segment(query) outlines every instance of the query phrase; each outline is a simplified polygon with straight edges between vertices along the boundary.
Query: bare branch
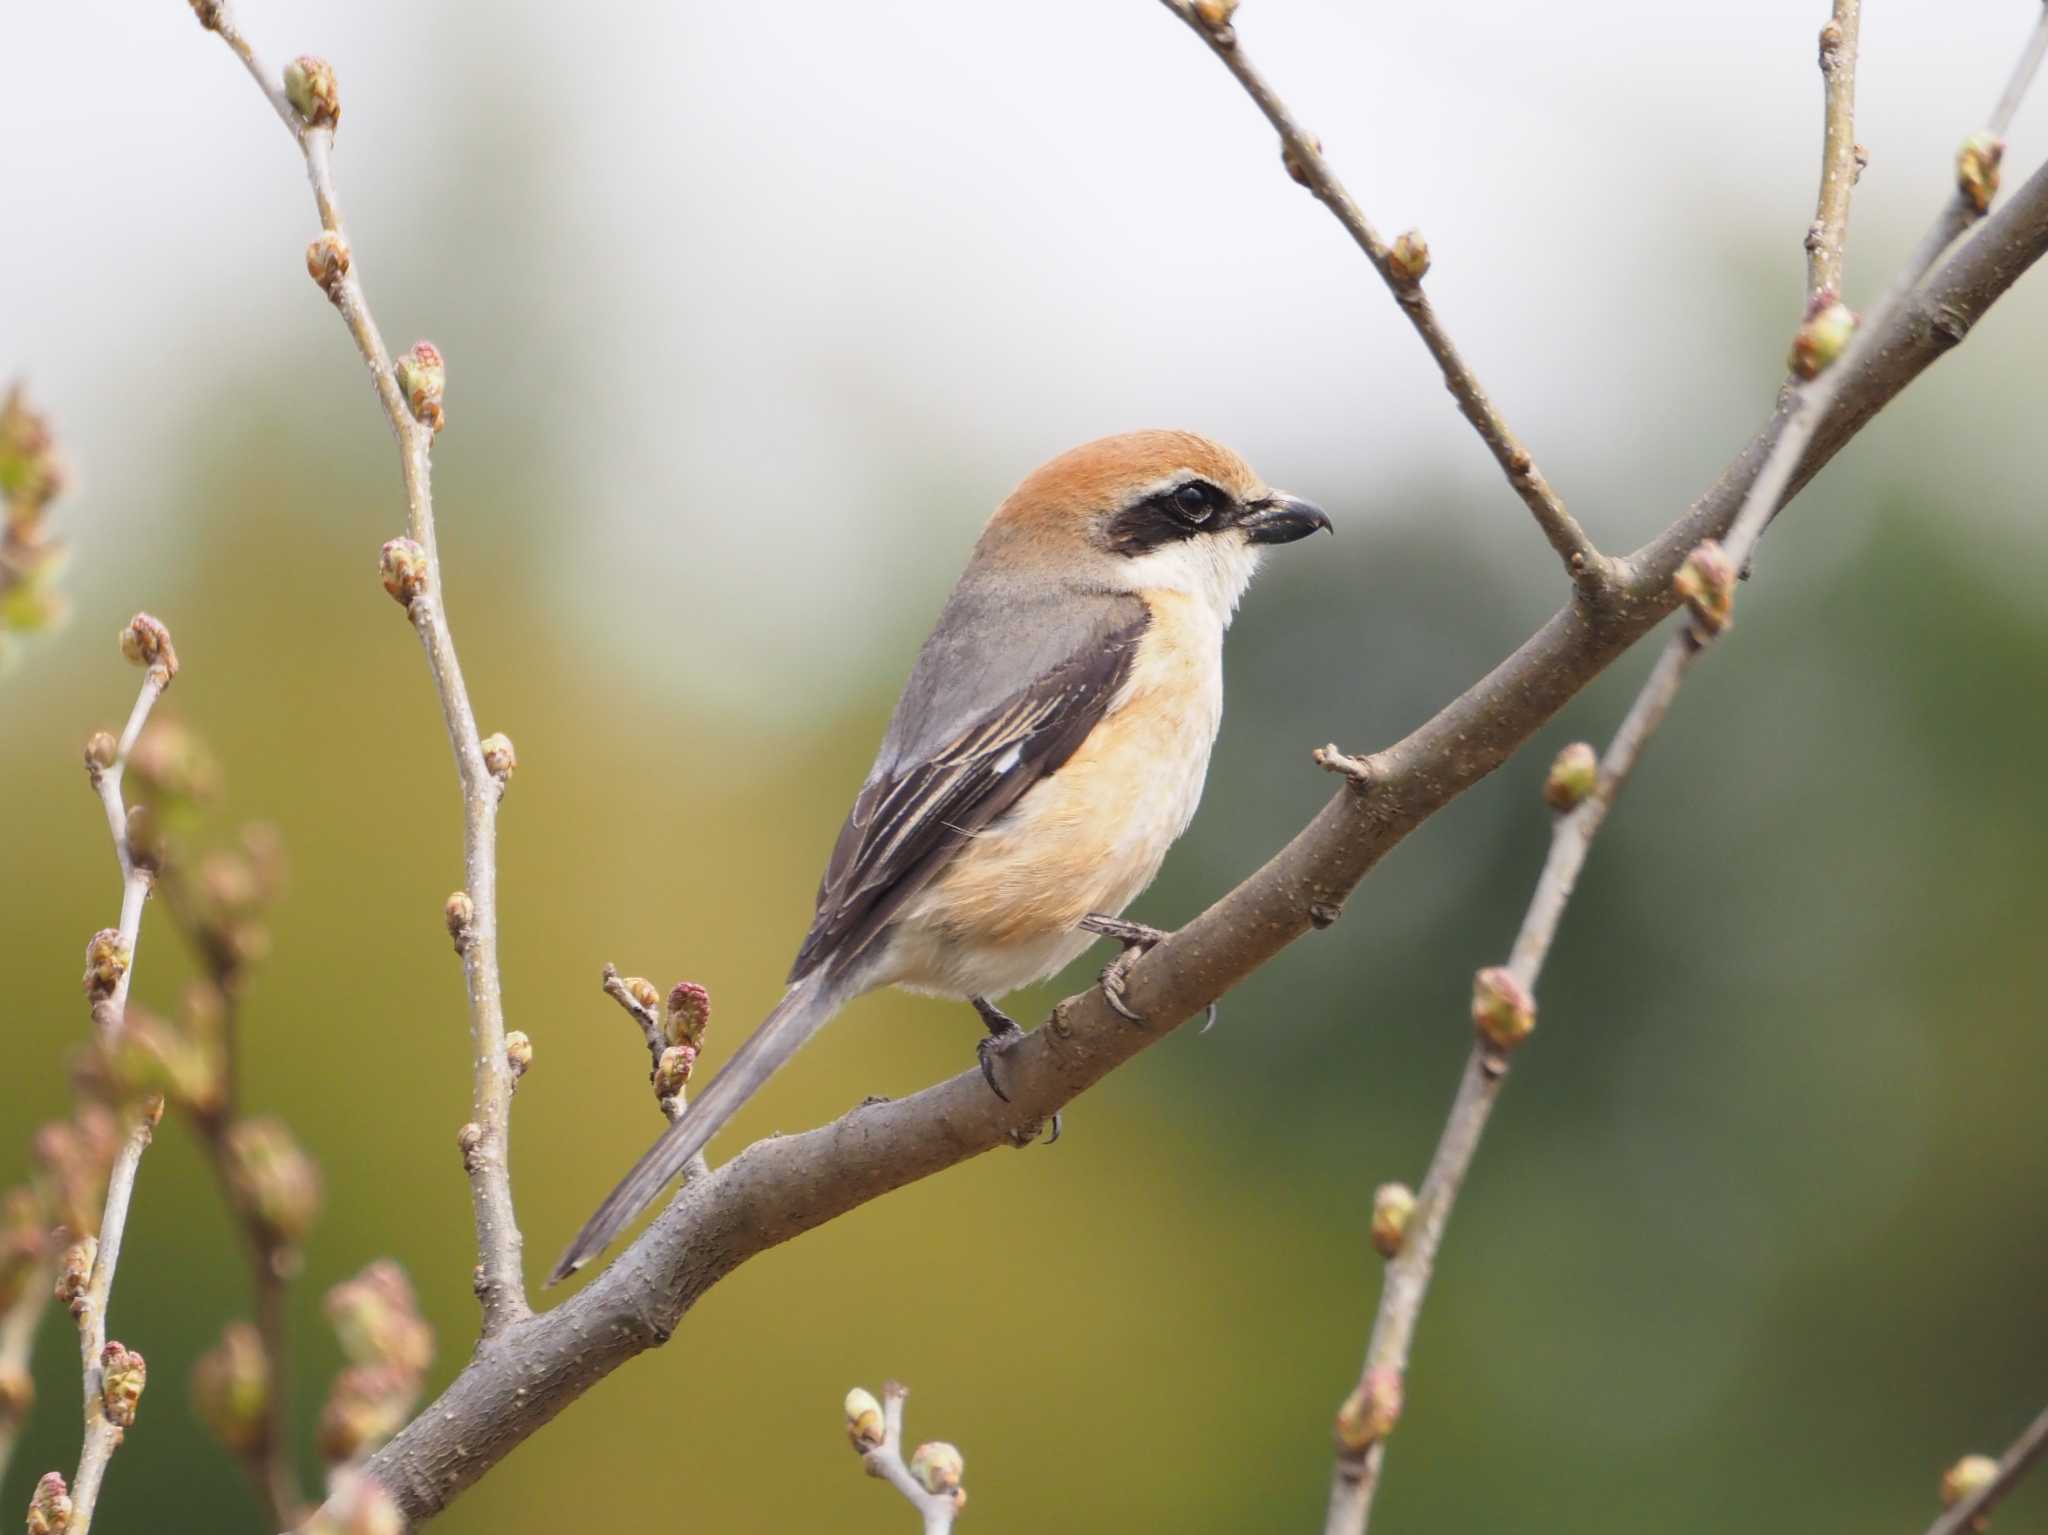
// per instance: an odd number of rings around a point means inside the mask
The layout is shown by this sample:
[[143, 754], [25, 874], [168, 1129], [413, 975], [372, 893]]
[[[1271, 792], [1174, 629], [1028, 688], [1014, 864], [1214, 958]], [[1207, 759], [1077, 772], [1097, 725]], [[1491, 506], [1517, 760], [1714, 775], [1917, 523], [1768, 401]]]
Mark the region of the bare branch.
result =
[[961, 1484], [965, 1462], [956, 1447], [944, 1442], [923, 1443], [906, 1459], [902, 1451], [904, 1403], [909, 1389], [896, 1381], [886, 1382], [880, 1403], [863, 1388], [855, 1388], [844, 1400], [848, 1437], [869, 1476], [886, 1481], [918, 1512], [925, 1535], [946, 1535], [968, 1498]]
[[[1989, 1514], [2007, 1497], [2021, 1478], [2048, 1453], [2048, 1409], [2041, 1412], [1999, 1460], [1980, 1474], [1963, 1478], [1954, 1489], [1960, 1495], [1950, 1501], [1945, 1513], [1931, 1525], [1926, 1535], [1960, 1535], [1984, 1529]], [[1967, 1467], [1974, 1471], [1973, 1456], [1951, 1470], [1950, 1479]]]
[[1819, 59], [1825, 82], [1825, 123], [1821, 178], [1816, 215], [1805, 239], [1808, 256], [1807, 290], [1810, 302], [1841, 291], [1845, 240], [1852, 191], [1860, 170], [1862, 155], [1855, 141], [1854, 110], [1861, 0], [1835, 0], [1833, 18], [1820, 30]]
[[[131, 753], [154, 707], [179, 670], [169, 630], [151, 616], [139, 613], [120, 633], [122, 654], [144, 669], [144, 680], [119, 741], [99, 734], [87, 746], [86, 769], [105, 811], [122, 879], [120, 927], [96, 934], [88, 948], [85, 982], [96, 1033], [103, 1048], [110, 1049], [122, 1040], [143, 907], [154, 885], [159, 851], [137, 835], [141, 812], [127, 809], [121, 785]], [[134, 1416], [134, 1399], [142, 1388], [142, 1357], [107, 1340], [107, 1312], [139, 1164], [164, 1110], [161, 1096], [150, 1096], [134, 1108], [126, 1139], [114, 1160], [96, 1239], [74, 1250], [90, 1255], [89, 1274], [71, 1306], [80, 1334], [85, 1426], [80, 1460], [71, 1487], [70, 1535], [87, 1535], [108, 1463]]]
[[[577, 1294], [478, 1353], [435, 1402], [368, 1462], [369, 1474], [392, 1491], [411, 1522], [429, 1519], [612, 1369], [667, 1339], [698, 1297], [751, 1257], [891, 1191], [1024, 1136], [1087, 1088], [1192, 1017], [1305, 933], [1329, 922], [1354, 887], [1412, 830], [1495, 768], [1679, 602], [1670, 585], [1683, 559], [1701, 540], [1725, 532], [1783, 424], [1782, 409], [1699, 499], [1658, 538], [1618, 564], [1623, 580], [1618, 600], [1593, 612], [1572, 601], [1491, 672], [1403, 741], [1363, 761], [1371, 792], [1342, 788], [1292, 841], [1238, 887], [1134, 964], [1125, 981], [1124, 999], [1150, 1023], [1135, 1028], [1091, 991], [1070, 998], [1006, 1057], [1012, 1104], [992, 1099], [975, 1068], [905, 1099], [861, 1104], [827, 1127], [757, 1143], [707, 1177], [691, 1179], [641, 1236]], [[2048, 171], [2040, 172], [1884, 326], [1853, 363], [1783, 493], [1788, 499], [1888, 402], [1951, 347], [2048, 248]]]
[[[281, 77], [270, 74], [236, 24], [226, 0], [203, 0], [194, 7], [203, 25], [219, 33], [248, 70], [303, 152], [323, 232], [307, 251], [308, 270], [335, 304], [364, 361], [397, 442], [406, 498], [408, 538], [385, 546], [385, 584], [405, 605], [425, 652], [457, 766], [463, 806], [465, 881], [461, 893], [473, 908], [460, 946], [469, 996], [474, 1053], [471, 1123], [477, 1127], [476, 1145], [466, 1152], [480, 1261], [476, 1283], [487, 1338], [529, 1314], [509, 1171], [509, 1118], [513, 1076], [508, 1064], [498, 952], [495, 827], [498, 807], [513, 765], [510, 743], [501, 736], [480, 737], [445, 611], [431, 492], [431, 446], [444, 420], [441, 401], [444, 372], [439, 352], [422, 342], [394, 365], [369, 308], [338, 204], [329, 157], [341, 107], [332, 71], [320, 60], [302, 56]], [[394, 548], [408, 544], [400, 565], [394, 574]]]
[[50, 1268], [46, 1258], [30, 1262], [21, 1273], [21, 1291], [0, 1315], [0, 1483], [4, 1483], [5, 1475], [18, 1439], [20, 1427], [33, 1403], [34, 1389], [30, 1368], [37, 1328], [50, 1296]]
[[162, 1113], [161, 1098], [146, 1103], [136, 1117], [112, 1171], [89, 1283], [78, 1314], [83, 1372], [85, 1428], [80, 1461], [71, 1486], [72, 1512], [66, 1535], [87, 1535], [108, 1463], [134, 1418], [134, 1396], [139, 1396], [142, 1384], [142, 1357], [107, 1339], [106, 1316], [139, 1164]]
[[1317, 138], [1306, 131], [1245, 54], [1230, 19], [1236, 1], [1161, 0], [1197, 34], [1239, 82], [1279, 135], [1284, 165], [1291, 176], [1325, 204], [1378, 272], [1442, 372], [1446, 385], [1581, 590], [1593, 596], [1603, 592], [1614, 576], [1610, 566], [1557, 496], [1446, 333], [1420, 283], [1430, 257], [1418, 234], [1404, 235], [1393, 247], [1384, 241], [1331, 169]]

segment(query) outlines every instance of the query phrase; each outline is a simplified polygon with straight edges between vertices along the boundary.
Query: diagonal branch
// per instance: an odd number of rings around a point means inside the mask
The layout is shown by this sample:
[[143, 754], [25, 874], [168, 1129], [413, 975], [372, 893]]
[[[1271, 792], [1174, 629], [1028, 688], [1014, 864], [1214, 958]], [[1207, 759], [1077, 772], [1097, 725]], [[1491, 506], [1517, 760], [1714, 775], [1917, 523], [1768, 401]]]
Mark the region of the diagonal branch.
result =
[[469, 911], [460, 945], [469, 997], [474, 1051], [471, 1122], [462, 1133], [480, 1260], [476, 1281], [487, 1339], [529, 1314], [509, 1171], [509, 1119], [513, 1074], [508, 1064], [498, 949], [495, 830], [498, 806], [513, 764], [510, 743], [497, 736], [481, 739], [445, 611], [431, 492], [431, 446], [443, 419], [440, 401], [443, 376], [440, 354], [423, 342], [395, 366], [367, 304], [338, 204], [330, 161], [340, 106], [333, 73], [322, 60], [302, 56], [279, 78], [263, 66], [223, 0], [191, 0], [202, 25], [219, 34], [250, 73], [301, 148], [323, 231], [307, 251], [308, 268], [336, 306], [365, 364], [399, 447], [409, 538], [385, 547], [386, 584], [395, 596], [393, 550], [407, 544], [404, 603], [425, 652], [457, 767], [463, 807], [465, 884], [460, 893]]
[[[1733, 461], [1714, 485], [1659, 537], [1618, 565], [1625, 579], [1617, 601], [1592, 615], [1574, 600], [1489, 674], [1403, 741], [1366, 759], [1344, 759], [1358, 774], [1263, 868], [1141, 959], [1126, 977], [1125, 1000], [1150, 1023], [1136, 1028], [1111, 1011], [1095, 990], [1068, 999], [1010, 1055], [1012, 1105], [993, 1100], [973, 1068], [903, 1100], [864, 1104], [814, 1131], [761, 1141], [705, 1178], [690, 1181], [645, 1232], [577, 1294], [478, 1353], [432, 1405], [371, 1459], [367, 1468], [415, 1522], [430, 1518], [613, 1369], [666, 1340], [699, 1297], [751, 1257], [905, 1185], [1007, 1144], [1180, 1025], [1307, 932], [1330, 924], [1349, 893], [1393, 847], [1438, 810], [1495, 769], [1581, 689], [1673, 610], [1672, 577], [1694, 545], [1727, 529], [1784, 422], [1781, 412]], [[2048, 248], [2048, 172], [2041, 172], [1896, 313], [1852, 368], [1801, 457], [1784, 496], [1794, 494], [1873, 416], [1951, 347]]]
[[1926, 1535], [1961, 1535], [1984, 1530], [1990, 1514], [2034, 1465], [2048, 1455], [2048, 1410], [2041, 1412], [1985, 1476], [1976, 1480], [1968, 1494], [1958, 1498], [1929, 1529]]
[[1161, 0], [1198, 35], [1238, 81], [1278, 133], [1287, 172], [1326, 205], [1377, 271], [1441, 370], [1446, 385], [1581, 590], [1589, 596], [1601, 595], [1614, 577], [1612, 569], [1548, 483], [1443, 328], [1421, 284], [1429, 260], [1427, 248], [1415, 234], [1403, 236], [1398, 249], [1385, 242], [1332, 170], [1316, 137], [1306, 131], [1245, 54], [1229, 18], [1237, 0]]
[[[1830, 323], [1847, 219], [1846, 188], [1835, 207], [1836, 188], [1825, 170], [1814, 230], [1827, 229], [1834, 272], [1817, 283], [1811, 313], [1794, 348], [1795, 367], [1803, 360], [1820, 369], [1793, 390], [1789, 415], [1720, 545], [1704, 541], [1682, 565], [1677, 584], [1693, 610], [1692, 621], [1672, 637], [1629, 709], [1590, 787], [1575, 793], [1562, 755], [1551, 776], [1572, 807], [1556, 823], [1550, 850], [1506, 968], [1498, 974], [1532, 1024], [1535, 985], [1596, 834], [1698, 656], [1729, 623], [1736, 572], [1746, 567], [1816, 430], [1855, 371], [1893, 331], [1893, 321], [1953, 234], [1953, 219], [1975, 219], [1980, 191], [1986, 205], [1995, 186], [1996, 158], [1990, 164], [1991, 186], [1972, 188], [1969, 143], [1965, 143], [1956, 192], [1864, 327], [1836, 360], [1814, 334]], [[1398, 1407], [1401, 1380], [1449, 1211], [1476, 1151], [1506, 1068], [1506, 1053], [1483, 1040], [1474, 1050], [1416, 1205], [1413, 1237], [1390, 1262], [1360, 1384], [1346, 1405], [1370, 1405], [1375, 1387]], [[1836, 0], [1834, 18], [1822, 32], [1820, 60], [1828, 94], [1824, 162], [1853, 180], [1853, 97], [1858, 0]], [[1339, 1412], [1339, 1446], [1326, 1529], [1334, 1535], [1353, 1535], [1366, 1529], [1392, 1419], [1347, 1442], [1345, 1413]], [[1997, 111], [2007, 117], [2039, 60], [2031, 42]], [[1850, 146], [1848, 166], [1836, 165], [1844, 144]]]

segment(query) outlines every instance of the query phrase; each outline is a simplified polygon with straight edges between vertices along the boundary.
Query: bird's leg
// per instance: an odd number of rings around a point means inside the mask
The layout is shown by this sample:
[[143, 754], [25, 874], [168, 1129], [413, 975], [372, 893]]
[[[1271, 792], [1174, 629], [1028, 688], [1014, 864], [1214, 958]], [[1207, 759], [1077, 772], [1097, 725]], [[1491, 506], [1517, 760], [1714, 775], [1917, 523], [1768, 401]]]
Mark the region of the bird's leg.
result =
[[[1169, 932], [1149, 925], [1100, 914], [1089, 914], [1077, 924], [1084, 930], [1114, 939], [1122, 946], [1121, 953], [1100, 973], [1098, 983], [1106, 1000], [1113, 1010], [1130, 1022], [1144, 1024], [1145, 1018], [1130, 1008], [1123, 998], [1124, 983], [1130, 969], [1144, 953], [1171, 936]], [[1213, 1001], [1206, 1009], [1205, 1021], [1200, 1032], [1206, 1033], [1216, 1022], [1217, 1006]]]
[[969, 1000], [989, 1032], [977, 1045], [977, 1054], [982, 1073], [988, 1085], [998, 1098], [1007, 1103], [1010, 1097], [998, 1083], [994, 1069], [994, 1058], [1002, 1054], [1023, 1037], [1023, 1031], [1015, 1021], [984, 997], [974, 995]]
[[[976, 996], [968, 999], [988, 1030], [988, 1035], [977, 1042], [977, 1054], [982, 1073], [988, 1085], [998, 1098], [1007, 1103], [1012, 1100], [997, 1082], [993, 1064], [995, 1057], [1002, 1055], [1024, 1037], [1024, 1032], [1015, 1021], [984, 997]], [[1060, 1112], [1055, 1111], [1046, 1144], [1050, 1145], [1060, 1138], [1062, 1123]]]

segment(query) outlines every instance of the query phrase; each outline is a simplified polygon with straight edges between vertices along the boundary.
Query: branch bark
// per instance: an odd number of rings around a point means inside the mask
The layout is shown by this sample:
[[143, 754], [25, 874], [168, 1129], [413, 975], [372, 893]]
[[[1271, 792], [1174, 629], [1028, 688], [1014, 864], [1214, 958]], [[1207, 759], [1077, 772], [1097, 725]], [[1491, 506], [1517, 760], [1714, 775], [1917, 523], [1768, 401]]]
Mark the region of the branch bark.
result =
[[880, 1402], [858, 1387], [846, 1399], [848, 1435], [868, 1475], [890, 1485], [917, 1513], [925, 1535], [946, 1535], [966, 1502], [966, 1493], [960, 1482], [965, 1467], [957, 1449], [940, 1441], [922, 1445], [907, 1459], [903, 1452], [903, 1417], [908, 1388], [895, 1381], [886, 1382]]
[[2001, 1458], [1989, 1479], [1967, 1496], [1960, 1499], [1931, 1525], [1926, 1535], [1959, 1535], [1982, 1530], [1990, 1514], [2011, 1492], [2021, 1478], [2037, 1463], [2048, 1455], [2048, 1410], [2044, 1410], [2033, 1421]]
[[1808, 272], [1807, 283], [1809, 303], [1841, 292], [1845, 242], [1852, 192], [1860, 171], [1862, 155], [1854, 134], [1854, 108], [1861, 0], [1835, 0], [1832, 19], [1820, 30], [1819, 59], [1825, 83], [1824, 132], [1821, 179], [1815, 218], [1807, 233]]
[[[1093, 990], [1068, 999], [1010, 1055], [1012, 1104], [993, 1099], [973, 1068], [903, 1100], [862, 1104], [826, 1127], [757, 1143], [704, 1178], [692, 1181], [621, 1256], [567, 1301], [487, 1342], [437, 1400], [368, 1463], [414, 1523], [431, 1518], [614, 1368], [666, 1340], [698, 1298], [751, 1257], [902, 1186], [1008, 1144], [1215, 1000], [1306, 932], [1329, 924], [1352, 889], [1407, 834], [1502, 763], [1572, 697], [1673, 610], [1672, 578], [1688, 550], [1728, 528], [1786, 419], [1782, 407], [1698, 500], [1661, 535], [1622, 562], [1615, 597], [1595, 610], [1573, 600], [1490, 673], [1403, 741], [1368, 758], [1347, 759], [1358, 772], [1289, 844], [1229, 894], [1144, 956], [1127, 975], [1125, 999], [1150, 1022], [1136, 1027], [1116, 1015]], [[1892, 314], [1858, 359], [1844, 359], [1844, 381], [1803, 450], [1780, 500], [1791, 498], [1872, 417], [1953, 345], [2048, 248], [2048, 170], [2037, 174], [1926, 286]]]
[[409, 536], [425, 565], [404, 601], [427, 658], [458, 772], [463, 810], [465, 883], [461, 892], [472, 908], [459, 946], [468, 990], [474, 1051], [471, 1119], [462, 1136], [480, 1259], [475, 1287], [483, 1308], [483, 1333], [488, 1339], [530, 1314], [509, 1173], [509, 1116], [513, 1077], [508, 1065], [498, 949], [495, 829], [498, 806], [511, 770], [511, 744], [505, 741], [498, 770], [492, 767], [471, 706], [445, 609], [431, 490], [431, 446], [442, 420], [439, 398], [439, 356], [422, 343], [406, 360], [437, 369], [430, 396], [404, 387], [365, 298], [339, 206], [329, 159], [340, 106], [331, 70], [316, 58], [295, 60], [307, 102], [294, 103], [290, 79], [271, 74], [237, 25], [226, 0], [193, 0], [201, 25], [219, 34], [246, 68], [301, 148], [324, 234], [308, 250], [308, 268], [334, 303], [358, 349], [399, 447]]
[[[177, 655], [161, 622], [139, 613], [121, 633], [122, 652], [146, 670], [128, 721], [117, 743], [97, 736], [88, 748], [87, 770], [107, 816], [123, 887], [120, 925], [114, 933], [98, 933], [89, 947], [86, 980], [94, 1025], [102, 1046], [110, 1050], [122, 1037], [143, 907], [154, 883], [154, 852], [137, 846], [135, 820], [124, 803], [122, 781], [131, 752], [154, 707], [178, 671]], [[134, 1414], [132, 1401], [125, 1410], [109, 1400], [107, 1314], [139, 1165], [163, 1111], [162, 1097], [152, 1097], [135, 1108], [123, 1145], [113, 1164], [84, 1292], [74, 1303], [81, 1351], [84, 1429], [80, 1458], [71, 1487], [70, 1535], [87, 1535], [109, 1462]], [[141, 1390], [139, 1356], [132, 1356], [136, 1394]]]
[[[1125, 999], [1150, 1021], [1133, 1027], [1091, 991], [1069, 999], [1010, 1056], [1012, 1103], [991, 1099], [973, 1069], [898, 1102], [869, 1102], [817, 1131], [760, 1142], [708, 1176], [691, 1180], [634, 1244], [576, 1295], [540, 1317], [525, 1305], [504, 1155], [508, 1087], [495, 943], [494, 816], [501, 779], [486, 763], [441, 606], [428, 473], [431, 431], [416, 419], [362, 299], [327, 167], [331, 127], [299, 121], [217, 0], [196, 0], [201, 20], [224, 36], [302, 145], [326, 235], [311, 254], [363, 355], [401, 448], [411, 531], [426, 564], [409, 605], [439, 691], [464, 790], [467, 895], [477, 909], [466, 959], [478, 1055], [474, 1095], [480, 1135], [473, 1186], [487, 1324], [475, 1355], [442, 1396], [367, 1463], [414, 1523], [431, 1517], [613, 1368], [667, 1338], [698, 1297], [749, 1258], [891, 1190], [1028, 1135], [1066, 1102], [1184, 1022], [1310, 929], [1329, 925], [1354, 886], [1409, 832], [1499, 765], [1577, 692], [1672, 611], [1671, 581], [1688, 550], [1729, 528], [1792, 418], [1788, 400], [1705, 494], [1656, 539], [1624, 560], [1601, 557], [1569, 518], [1444, 335], [1418, 288], [1390, 270], [1390, 252], [1330, 173], [1318, 150], [1246, 62], [1233, 36], [1178, 0], [1164, 0], [1216, 50], [1280, 132], [1291, 162], [1390, 283], [1465, 411], [1577, 579], [1580, 594], [1499, 666], [1402, 742], [1367, 759], [1342, 759], [1352, 778], [1297, 837], [1236, 889], [1144, 957], [1128, 974]], [[2037, 175], [1998, 217], [1834, 371], [1838, 387], [1779, 455], [1784, 481], [1753, 497], [1772, 511], [1791, 498], [1870, 418], [1955, 343], [2048, 247], [2048, 175]]]
[[1161, 0], [1165, 6], [1199, 36], [1240, 83], [1280, 136], [1283, 162], [1291, 176], [1327, 206], [1379, 274], [1438, 365], [1446, 385], [1572, 577], [1588, 593], [1599, 593], [1616, 574], [1557, 496], [1449, 337], [1421, 285], [1428, 263], [1427, 248], [1416, 234], [1401, 237], [1412, 244], [1399, 255], [1385, 242], [1329, 166], [1317, 137], [1305, 130], [1244, 53], [1228, 15], [1235, 5], [1202, 4], [1192, 0]]

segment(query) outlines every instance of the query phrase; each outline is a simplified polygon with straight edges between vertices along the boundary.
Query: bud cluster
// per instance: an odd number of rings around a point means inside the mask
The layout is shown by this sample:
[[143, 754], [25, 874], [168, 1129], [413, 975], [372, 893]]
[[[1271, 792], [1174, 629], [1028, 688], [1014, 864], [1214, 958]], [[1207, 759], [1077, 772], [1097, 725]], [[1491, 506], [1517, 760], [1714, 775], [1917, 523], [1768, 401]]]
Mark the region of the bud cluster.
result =
[[1375, 1193], [1370, 1229], [1370, 1237], [1373, 1247], [1381, 1256], [1390, 1260], [1401, 1252], [1409, 1223], [1416, 1205], [1415, 1193], [1406, 1185], [1397, 1182], [1380, 1185]]
[[[676, 1096], [689, 1081], [700, 1055], [712, 1012], [708, 989], [696, 982], [683, 981], [676, 984], [661, 1003], [659, 1042], [663, 1045], [652, 1075], [655, 1097], [663, 1102]], [[625, 983], [636, 1002], [651, 1003], [655, 989], [639, 977]]]
[[1957, 162], [1958, 189], [1977, 214], [1987, 212], [1999, 187], [2000, 167], [2005, 147], [2004, 139], [1980, 131], [1967, 138], [1958, 153]]
[[247, 1456], [263, 1448], [267, 1440], [269, 1403], [272, 1386], [270, 1363], [258, 1330], [248, 1322], [228, 1323], [219, 1342], [196, 1360], [191, 1378], [191, 1395], [195, 1412], [225, 1449], [237, 1455]]
[[31, 408], [18, 383], [0, 397], [0, 505], [4, 505], [4, 526], [0, 526], [0, 639], [9, 631], [33, 632], [50, 629], [63, 620], [67, 607], [55, 584], [65, 562], [65, 548], [49, 531], [48, 507], [66, 487], [68, 477], [45, 417]]
[[394, 377], [408, 410], [414, 418], [437, 434], [445, 426], [444, 402], [446, 383], [446, 367], [444, 357], [431, 341], [421, 340], [394, 362]]
[[26, 1524], [27, 1535], [64, 1535], [71, 1525], [73, 1505], [65, 1478], [61, 1473], [53, 1471], [44, 1475], [37, 1483], [27, 1515]]
[[159, 687], [167, 686], [177, 673], [178, 661], [168, 628], [159, 620], [146, 613], [137, 613], [120, 632], [119, 645], [122, 655], [133, 664], [147, 668]]
[[318, 1423], [320, 1450], [331, 1463], [352, 1463], [380, 1447], [407, 1421], [421, 1391], [434, 1351], [433, 1331], [418, 1309], [417, 1299], [401, 1267], [389, 1260], [379, 1260], [329, 1292], [324, 1304], [348, 1362], [334, 1382]]
[[1686, 604], [1701, 636], [1709, 639], [1730, 628], [1737, 571], [1718, 541], [1708, 539], [1702, 542], [1689, 553], [1673, 580], [1673, 591]]
[[501, 732], [484, 737], [479, 744], [486, 770], [503, 785], [508, 783], [518, 765], [516, 752], [509, 737]]
[[1398, 1370], [1381, 1367], [1368, 1370], [1364, 1377], [1339, 1407], [1335, 1423], [1335, 1436], [1340, 1448], [1349, 1453], [1359, 1454], [1390, 1435], [1399, 1420], [1404, 1400], [1403, 1378]]
[[385, 590], [405, 608], [410, 609], [415, 599], [426, 589], [429, 573], [428, 561], [423, 547], [412, 539], [403, 537], [387, 541], [381, 548], [379, 561], [380, 575]]
[[1787, 361], [1788, 369], [1802, 380], [1811, 380], [1832, 366], [1846, 350], [1855, 333], [1859, 316], [1825, 288], [1811, 303], [1804, 321], [1795, 333]]
[[340, 108], [337, 83], [332, 66], [317, 56], [303, 55], [293, 60], [283, 71], [283, 84], [287, 99], [307, 127], [338, 127]]
[[102, 1409], [108, 1421], [116, 1427], [124, 1429], [134, 1425], [137, 1410], [146, 1382], [146, 1365], [143, 1356], [117, 1341], [109, 1341], [103, 1348], [100, 1361]]
[[267, 1117], [238, 1121], [229, 1127], [224, 1138], [227, 1178], [238, 1202], [270, 1241], [279, 1247], [295, 1247], [310, 1231], [322, 1203], [319, 1170], [281, 1120]]
[[1429, 246], [1419, 230], [1409, 230], [1396, 238], [1389, 250], [1389, 264], [1396, 278], [1406, 284], [1418, 283], [1428, 272], [1431, 261]]
[[1592, 795], [1598, 785], [1599, 763], [1593, 747], [1586, 742], [1574, 742], [1563, 748], [1554, 760], [1543, 786], [1543, 798], [1550, 807], [1561, 814], [1570, 812]]
[[345, 279], [351, 270], [352, 254], [346, 239], [336, 231], [324, 231], [309, 243], [306, 253], [306, 264], [309, 275], [331, 301], [340, 302]]
[[88, 1104], [80, 1108], [72, 1120], [46, 1123], [31, 1135], [31, 1155], [40, 1170], [41, 1197], [49, 1228], [60, 1227], [72, 1233], [96, 1231], [112, 1168], [123, 1139], [114, 1115], [103, 1105]]
[[1532, 1033], [1536, 1022], [1536, 1004], [1525, 985], [1506, 967], [1495, 966], [1480, 970], [1474, 976], [1471, 1013], [1475, 1028], [1483, 1040], [1497, 1051], [1506, 1052], [1515, 1048]]

